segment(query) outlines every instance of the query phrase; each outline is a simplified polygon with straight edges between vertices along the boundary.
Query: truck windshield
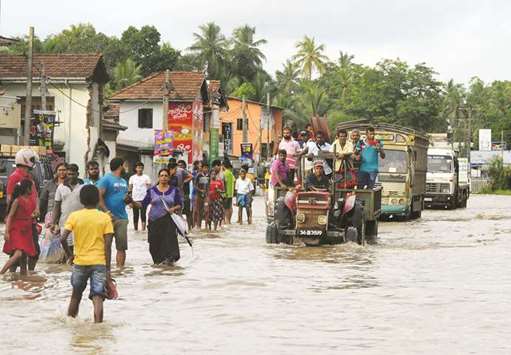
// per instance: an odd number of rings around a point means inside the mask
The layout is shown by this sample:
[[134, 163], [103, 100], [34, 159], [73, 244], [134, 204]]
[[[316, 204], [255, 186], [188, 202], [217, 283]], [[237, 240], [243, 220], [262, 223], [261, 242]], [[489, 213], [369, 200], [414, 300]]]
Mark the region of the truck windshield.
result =
[[385, 159], [379, 159], [379, 173], [407, 173], [407, 154], [405, 151], [393, 150], [385, 150]]
[[453, 162], [452, 158], [448, 156], [434, 155], [428, 155], [428, 164], [427, 166], [428, 172], [433, 173], [449, 173], [453, 171]]

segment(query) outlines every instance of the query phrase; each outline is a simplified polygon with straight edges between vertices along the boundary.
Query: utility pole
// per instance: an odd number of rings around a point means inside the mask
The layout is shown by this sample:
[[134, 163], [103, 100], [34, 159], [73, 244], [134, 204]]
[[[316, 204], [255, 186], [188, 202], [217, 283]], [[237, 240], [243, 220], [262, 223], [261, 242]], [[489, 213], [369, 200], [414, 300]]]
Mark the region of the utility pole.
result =
[[30, 129], [32, 113], [32, 76], [33, 54], [33, 47], [34, 27], [30, 26], [28, 36], [27, 71], [27, 77], [26, 94], [25, 107], [24, 130], [24, 135], [23, 144], [29, 146]]
[[504, 132], [505, 131], [501, 130], [501, 144], [500, 142], [501, 148], [501, 153], [502, 161], [504, 161]]
[[165, 80], [163, 89], [164, 89], [162, 113], [162, 128], [164, 131], [168, 130], [168, 121], [169, 99], [169, 95], [171, 90], [170, 75], [170, 71], [168, 68], [165, 72]]
[[242, 101], [242, 117], [243, 139], [243, 143], [248, 143], [248, 122], [245, 110], [245, 99], [243, 96]]
[[41, 110], [46, 112], [47, 108], [47, 103], [46, 96], [47, 92], [45, 66], [43, 62], [41, 70], [40, 86], [41, 96]]
[[267, 142], [266, 157], [266, 161], [269, 162], [270, 156], [270, 126], [271, 118], [270, 99], [270, 94], [268, 91], [266, 99], [266, 106], [267, 114], [266, 118], [267, 128]]
[[473, 107], [469, 106], [466, 111], [467, 113], [467, 138], [466, 143], [467, 141], [467, 148], [466, 146], [467, 152], [467, 156], [469, 167], [470, 170], [471, 156], [471, 151], [472, 131], [472, 108]]

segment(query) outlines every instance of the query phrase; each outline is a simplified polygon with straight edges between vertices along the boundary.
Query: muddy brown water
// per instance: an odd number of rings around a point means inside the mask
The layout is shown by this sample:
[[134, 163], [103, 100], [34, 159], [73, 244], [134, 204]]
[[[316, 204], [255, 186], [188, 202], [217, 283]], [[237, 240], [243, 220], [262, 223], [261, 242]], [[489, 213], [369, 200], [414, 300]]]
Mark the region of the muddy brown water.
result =
[[114, 271], [122, 298], [105, 303], [105, 323], [97, 326], [92, 323], [91, 305], [83, 300], [78, 319], [69, 319], [65, 315], [70, 290], [68, 266], [39, 264], [36, 274], [20, 281], [15, 274], [0, 277], [1, 353], [76, 353], [273, 354], [404, 354], [511, 353], [511, 305], [509, 298], [511, 291], [511, 197], [471, 196], [467, 209], [452, 211], [424, 211], [422, 220], [381, 223], [378, 244], [362, 247], [352, 244], [312, 248], [266, 245], [264, 235], [265, 226], [261, 199], [256, 200], [255, 225], [231, 226], [223, 233], [209, 234], [201, 233], [196, 238], [193, 252], [182, 242], [182, 259], [175, 267], [156, 267], [151, 265], [144, 234], [131, 232], [127, 266], [123, 271]]

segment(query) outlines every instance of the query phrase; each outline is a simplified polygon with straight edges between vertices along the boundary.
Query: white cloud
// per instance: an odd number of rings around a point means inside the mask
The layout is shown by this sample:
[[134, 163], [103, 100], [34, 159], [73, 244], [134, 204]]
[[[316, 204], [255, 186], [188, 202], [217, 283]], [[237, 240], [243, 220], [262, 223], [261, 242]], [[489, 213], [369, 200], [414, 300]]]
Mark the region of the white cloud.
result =
[[511, 78], [511, 69], [508, 64], [511, 52], [507, 45], [511, 34], [511, 28], [507, 16], [511, 9], [511, 3], [502, 0], [487, 2], [471, 0], [466, 1], [380, 0], [309, 1], [299, 0], [266, 1], [258, 0], [228, 1], [186, 0], [146, 0], [142, 1], [90, 0], [86, 2], [55, 1], [31, 2], [31, 8], [27, 9], [27, 1], [2, 1], [1, 33], [5, 35], [19, 35], [25, 33], [29, 25], [35, 25], [37, 34], [43, 37], [51, 33], [56, 33], [72, 24], [90, 21], [100, 32], [119, 35], [129, 25], [140, 26], [146, 24], [155, 25], [162, 34], [163, 39], [177, 48], [184, 49], [190, 45], [193, 33], [199, 25], [209, 21], [219, 24], [227, 36], [237, 26], [245, 24], [256, 26], [258, 35], [268, 40], [268, 44], [263, 48], [267, 58], [266, 69], [273, 73], [285, 60], [293, 55], [295, 43], [307, 34], [326, 46], [328, 55], [334, 60], [340, 50], [354, 54], [356, 61], [371, 65], [383, 58], [400, 58], [412, 64], [424, 62], [436, 69], [442, 79], [452, 78], [465, 82], [476, 75], [487, 81], [499, 79], [504, 80]]

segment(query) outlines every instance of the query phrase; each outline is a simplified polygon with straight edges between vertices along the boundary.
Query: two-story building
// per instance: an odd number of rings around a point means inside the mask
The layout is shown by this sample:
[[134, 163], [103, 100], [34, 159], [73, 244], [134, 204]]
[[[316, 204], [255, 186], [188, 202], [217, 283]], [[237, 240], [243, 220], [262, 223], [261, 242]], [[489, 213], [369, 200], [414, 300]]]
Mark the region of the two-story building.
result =
[[[47, 90], [46, 95], [46, 109], [55, 112], [55, 125], [53, 129], [51, 146], [55, 153], [65, 158], [66, 162], [72, 162], [79, 165], [82, 174], [85, 170], [86, 162], [92, 159], [97, 159], [104, 168], [109, 158], [115, 154], [115, 144], [117, 133], [124, 128], [113, 121], [104, 122], [103, 113], [103, 88], [109, 79], [101, 54], [35, 54], [33, 58], [33, 75], [32, 110], [41, 110], [41, 77], [44, 69]], [[22, 55], [0, 54], [0, 87], [6, 97], [17, 98], [17, 102], [21, 105], [21, 122], [10, 127], [0, 127], [0, 144], [19, 144], [23, 129], [25, 109], [27, 74], [27, 57]]]

